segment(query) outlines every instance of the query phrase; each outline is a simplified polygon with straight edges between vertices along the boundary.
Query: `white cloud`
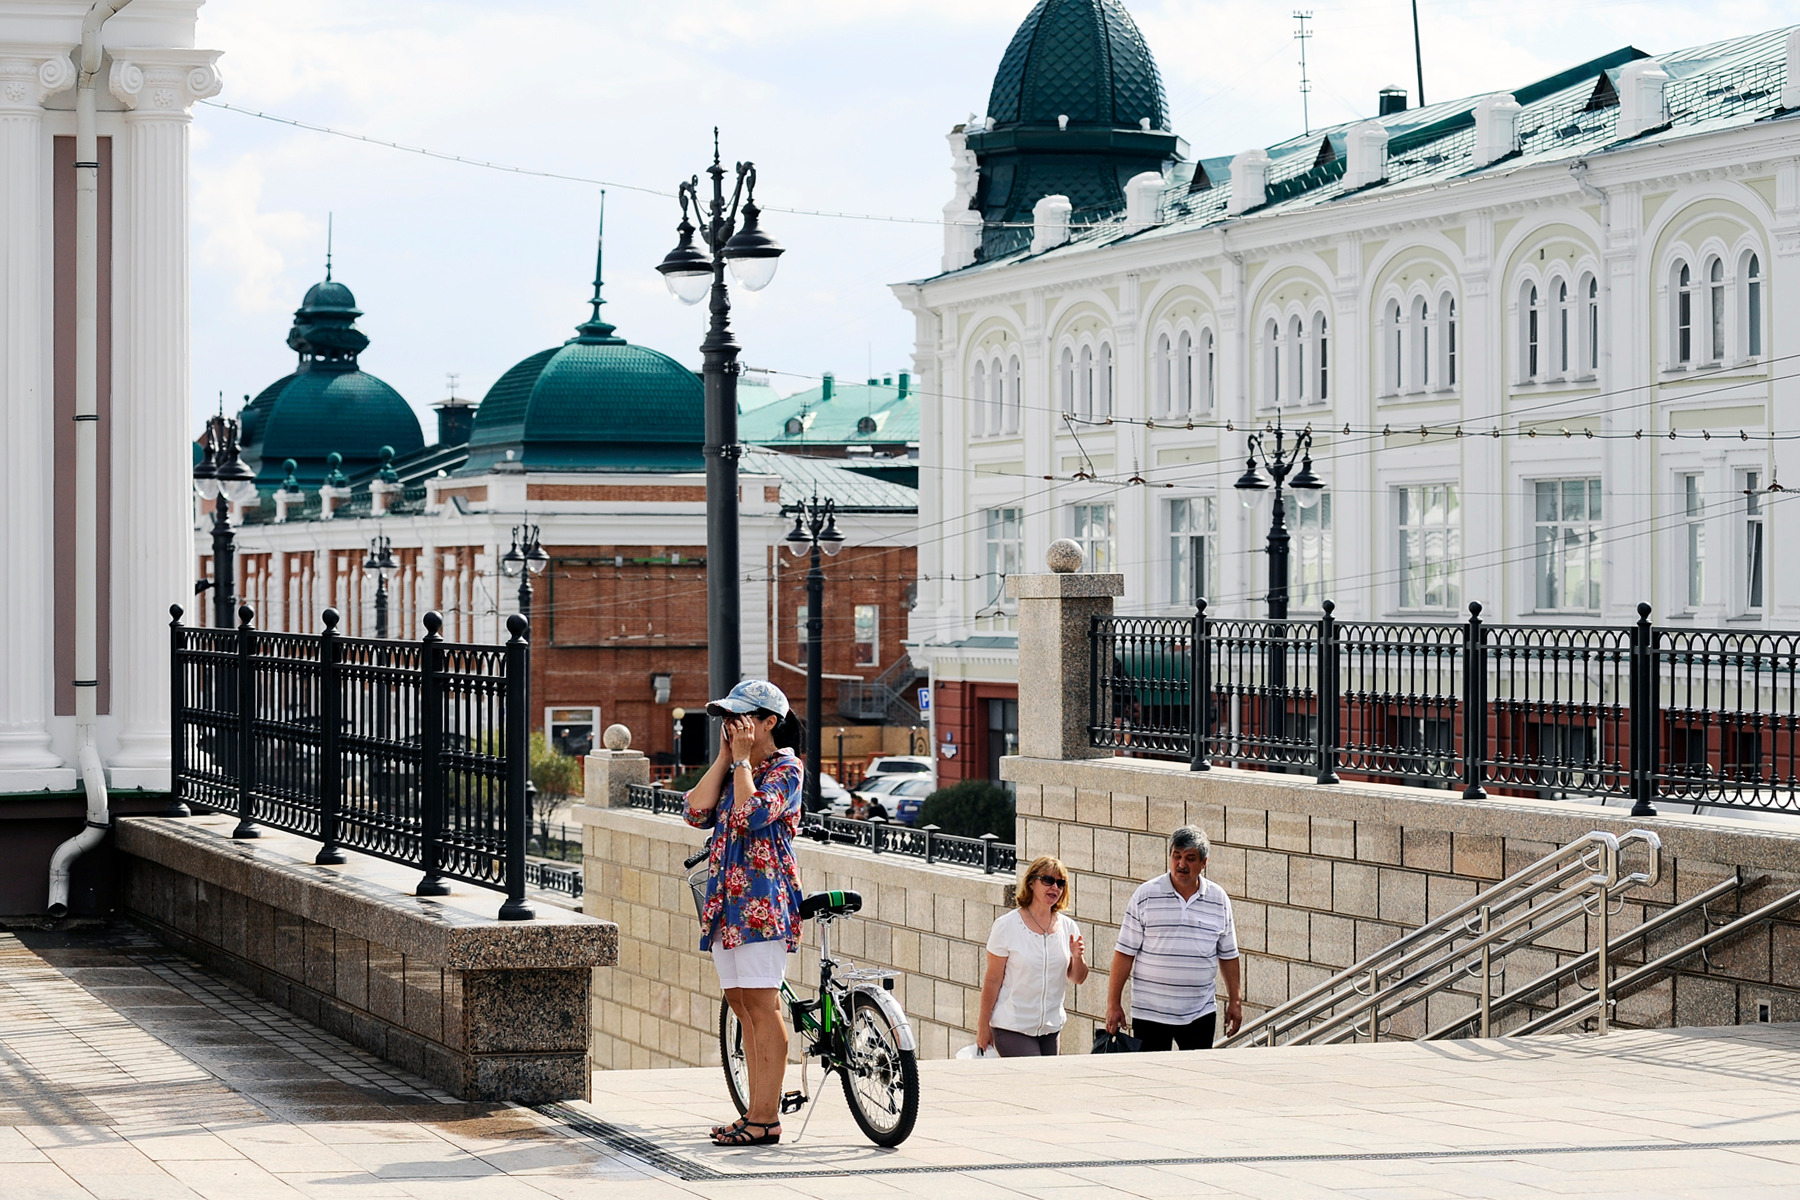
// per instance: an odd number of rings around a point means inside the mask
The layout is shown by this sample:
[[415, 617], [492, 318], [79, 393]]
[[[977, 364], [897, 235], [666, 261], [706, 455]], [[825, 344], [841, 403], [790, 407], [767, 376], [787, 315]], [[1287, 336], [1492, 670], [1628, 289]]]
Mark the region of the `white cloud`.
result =
[[290, 210], [265, 210], [262, 204], [265, 181], [263, 170], [252, 154], [217, 163], [197, 162], [192, 173], [193, 205], [199, 263], [233, 281], [231, 293], [233, 306], [241, 313], [272, 312], [292, 307], [290, 298], [278, 293], [276, 285], [284, 275], [290, 252], [305, 242], [322, 240], [324, 231], [302, 213]]

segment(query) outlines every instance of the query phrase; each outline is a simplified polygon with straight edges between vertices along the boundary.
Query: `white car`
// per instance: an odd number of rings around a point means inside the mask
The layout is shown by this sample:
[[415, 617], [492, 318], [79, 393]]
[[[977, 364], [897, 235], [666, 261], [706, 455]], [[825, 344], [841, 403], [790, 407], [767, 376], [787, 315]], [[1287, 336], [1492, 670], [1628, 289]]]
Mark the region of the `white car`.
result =
[[934, 760], [928, 756], [901, 755], [879, 756], [872, 760], [865, 774], [865, 781], [884, 774], [928, 775], [935, 780], [936, 771]]
[[828, 815], [837, 816], [847, 816], [851, 803], [851, 793], [846, 789], [830, 774], [819, 773], [819, 793], [822, 806], [820, 810]]

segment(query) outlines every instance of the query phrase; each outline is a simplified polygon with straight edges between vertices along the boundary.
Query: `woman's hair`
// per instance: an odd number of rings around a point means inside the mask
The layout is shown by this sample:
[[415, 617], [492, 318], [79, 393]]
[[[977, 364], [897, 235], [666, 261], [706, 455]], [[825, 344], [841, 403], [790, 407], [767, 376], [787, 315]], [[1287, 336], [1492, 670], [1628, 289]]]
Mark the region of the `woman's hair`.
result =
[[779, 715], [769, 710], [757, 709], [753, 715], [759, 720], [772, 717], [778, 720], [771, 733], [772, 739], [777, 748], [793, 750], [798, 752], [803, 750], [806, 739], [804, 722], [791, 709], [786, 715]]
[[1032, 880], [1047, 875], [1053, 875], [1064, 880], [1065, 884], [1061, 894], [1053, 906], [1053, 911], [1059, 913], [1066, 909], [1071, 900], [1072, 884], [1070, 874], [1059, 859], [1053, 856], [1040, 856], [1031, 862], [1025, 871], [1015, 895], [1015, 903], [1019, 909], [1028, 908], [1033, 901], [1031, 885]]

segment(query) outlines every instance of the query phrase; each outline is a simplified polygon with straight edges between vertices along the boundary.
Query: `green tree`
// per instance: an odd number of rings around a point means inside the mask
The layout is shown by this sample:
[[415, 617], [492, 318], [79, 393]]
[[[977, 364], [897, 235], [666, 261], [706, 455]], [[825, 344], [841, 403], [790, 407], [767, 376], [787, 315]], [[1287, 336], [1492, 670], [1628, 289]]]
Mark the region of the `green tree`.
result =
[[982, 779], [968, 779], [931, 793], [924, 802], [917, 818], [917, 828], [935, 824], [942, 833], [968, 837], [979, 837], [990, 832], [1009, 844], [1015, 838], [1015, 807], [1012, 795], [1001, 785]]
[[557, 750], [542, 732], [533, 732], [530, 739], [529, 772], [531, 781], [537, 787], [537, 818], [542, 821], [564, 802], [582, 794], [584, 778], [583, 769], [578, 760]]

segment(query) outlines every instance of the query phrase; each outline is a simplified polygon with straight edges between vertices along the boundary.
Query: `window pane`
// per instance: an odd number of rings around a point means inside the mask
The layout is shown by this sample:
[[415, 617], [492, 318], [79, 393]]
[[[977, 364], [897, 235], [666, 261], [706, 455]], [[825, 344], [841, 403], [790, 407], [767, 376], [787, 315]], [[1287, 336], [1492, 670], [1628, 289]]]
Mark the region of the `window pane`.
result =
[[854, 606], [854, 627], [856, 656], [855, 661], [858, 666], [876, 665], [878, 661], [878, 606], [871, 604], [859, 604]]
[[1557, 515], [1557, 484], [1540, 482], [1535, 485], [1536, 497], [1536, 520], [1540, 522], [1555, 520]]

